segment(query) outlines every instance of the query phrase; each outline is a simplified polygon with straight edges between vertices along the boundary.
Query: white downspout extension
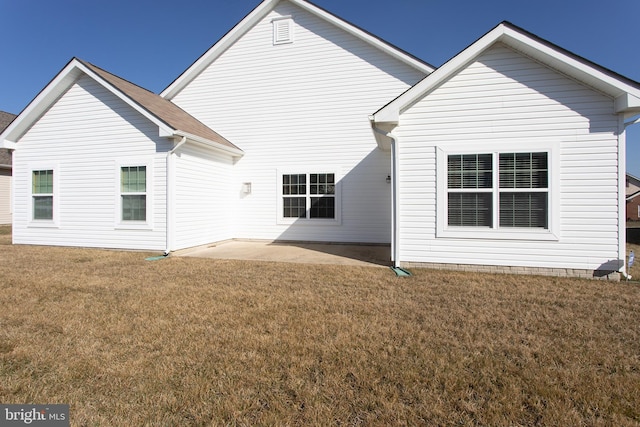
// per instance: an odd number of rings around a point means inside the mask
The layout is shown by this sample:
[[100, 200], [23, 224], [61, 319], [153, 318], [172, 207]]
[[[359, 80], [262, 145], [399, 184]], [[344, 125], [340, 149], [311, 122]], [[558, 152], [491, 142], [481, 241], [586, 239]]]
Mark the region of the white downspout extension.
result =
[[166, 162], [166, 243], [166, 248], [164, 254], [166, 256], [171, 252], [173, 245], [173, 224], [175, 220], [174, 205], [174, 195], [175, 189], [174, 174], [175, 176], [174, 154], [180, 146], [181, 147], [186, 141], [187, 139], [184, 135], [179, 142], [167, 153]]

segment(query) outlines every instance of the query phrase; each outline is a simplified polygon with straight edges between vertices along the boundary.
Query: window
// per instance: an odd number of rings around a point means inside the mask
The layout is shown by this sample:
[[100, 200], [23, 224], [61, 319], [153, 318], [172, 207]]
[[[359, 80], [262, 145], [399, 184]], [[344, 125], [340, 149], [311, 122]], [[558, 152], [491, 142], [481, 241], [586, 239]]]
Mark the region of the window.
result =
[[34, 170], [32, 173], [32, 187], [33, 209], [33, 220], [53, 220], [53, 198], [54, 194], [53, 175], [53, 170]]
[[548, 163], [546, 151], [537, 153], [499, 153], [499, 179], [500, 195], [499, 203], [500, 227], [509, 227], [548, 228], [547, 214], [548, 188]]
[[447, 226], [452, 227], [483, 227], [491, 229], [502, 228], [527, 228], [548, 229], [549, 217], [548, 201], [549, 197], [548, 168], [548, 152], [522, 153], [453, 154], [447, 156]]
[[123, 166], [120, 171], [121, 214], [121, 221], [146, 221], [147, 192], [146, 183], [146, 166]]
[[448, 202], [448, 225], [453, 226], [481, 226], [490, 227], [492, 223], [492, 154], [473, 154], [471, 155], [448, 155], [447, 178], [449, 191]]
[[282, 218], [288, 218], [319, 219], [336, 219], [336, 182], [334, 173], [311, 173], [307, 174], [283, 174], [281, 187], [282, 201]]

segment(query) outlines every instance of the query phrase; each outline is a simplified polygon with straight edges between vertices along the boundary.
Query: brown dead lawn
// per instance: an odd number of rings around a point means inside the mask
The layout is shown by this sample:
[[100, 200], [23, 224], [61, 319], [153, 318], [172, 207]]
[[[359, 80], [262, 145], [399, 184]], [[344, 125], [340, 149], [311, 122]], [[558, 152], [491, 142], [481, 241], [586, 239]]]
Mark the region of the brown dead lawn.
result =
[[336, 425], [559, 425], [640, 425], [640, 286], [636, 283], [415, 270], [412, 278], [397, 278], [387, 269], [173, 258], [150, 262], [143, 253], [9, 245], [11, 236], [0, 234], [0, 403], [70, 403], [73, 426]]

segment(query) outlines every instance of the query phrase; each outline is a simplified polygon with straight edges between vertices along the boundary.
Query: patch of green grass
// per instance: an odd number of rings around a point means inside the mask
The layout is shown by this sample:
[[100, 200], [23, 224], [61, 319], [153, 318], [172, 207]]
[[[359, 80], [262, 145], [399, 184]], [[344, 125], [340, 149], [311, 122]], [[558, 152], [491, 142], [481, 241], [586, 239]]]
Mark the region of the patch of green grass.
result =
[[543, 277], [478, 274], [413, 269], [414, 277], [398, 278], [387, 269], [232, 261], [170, 257], [158, 262], [143, 261], [149, 254], [124, 252], [6, 245], [0, 254], [0, 402], [70, 403], [72, 425], [638, 425], [640, 421], [640, 309], [640, 286], [635, 284]]

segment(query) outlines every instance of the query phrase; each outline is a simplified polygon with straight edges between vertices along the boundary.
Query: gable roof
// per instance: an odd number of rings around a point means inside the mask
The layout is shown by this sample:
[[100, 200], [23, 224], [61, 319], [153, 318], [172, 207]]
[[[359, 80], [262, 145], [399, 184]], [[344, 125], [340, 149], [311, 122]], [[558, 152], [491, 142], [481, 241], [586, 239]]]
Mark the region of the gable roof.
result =
[[496, 43], [501, 43], [561, 73], [614, 98], [615, 102], [615, 112], [629, 117], [640, 113], [640, 84], [577, 55], [505, 21], [501, 23], [414, 86], [376, 112], [372, 117], [372, 122], [397, 124], [401, 112], [459, 72]]
[[406, 64], [424, 73], [428, 74], [435, 70], [433, 66], [347, 21], [306, 0], [264, 0], [228, 32], [165, 89], [160, 94], [163, 98], [171, 99], [238, 40], [277, 6], [282, 1], [287, 1], [345, 31]]
[[14, 144], [56, 101], [61, 95], [83, 75], [87, 75], [147, 118], [159, 127], [159, 135], [163, 137], [182, 137], [217, 148], [237, 156], [242, 155], [242, 150], [171, 102], [145, 89], [87, 62], [73, 58], [63, 69], [36, 97], [0, 136], [0, 144], [4, 139], [4, 145], [10, 148], [15, 148]]
[[[0, 148], [0, 169], [11, 169], [12, 162], [12, 158], [11, 154], [9, 150]], [[2, 111], [0, 111], [0, 133], [15, 119], [16, 115]]]

